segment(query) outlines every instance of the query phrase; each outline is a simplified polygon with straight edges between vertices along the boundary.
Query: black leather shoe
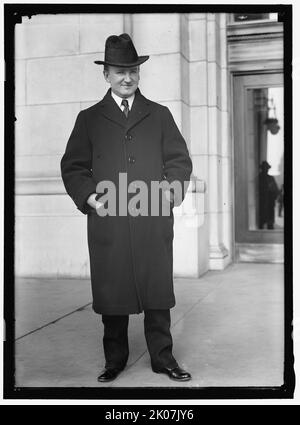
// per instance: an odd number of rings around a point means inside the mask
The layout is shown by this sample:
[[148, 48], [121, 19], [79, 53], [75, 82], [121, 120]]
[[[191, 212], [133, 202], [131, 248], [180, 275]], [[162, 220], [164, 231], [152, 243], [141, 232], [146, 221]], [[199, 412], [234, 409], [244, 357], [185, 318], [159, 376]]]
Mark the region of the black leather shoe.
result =
[[97, 378], [97, 381], [100, 382], [104, 383], [112, 381], [116, 378], [123, 369], [115, 368], [105, 368], [100, 374]]
[[171, 368], [165, 367], [161, 369], [157, 370], [153, 370], [154, 372], [159, 373], [163, 373], [168, 375], [170, 379], [177, 381], [188, 381], [192, 378], [190, 373], [184, 370], [178, 366], [179, 367]]

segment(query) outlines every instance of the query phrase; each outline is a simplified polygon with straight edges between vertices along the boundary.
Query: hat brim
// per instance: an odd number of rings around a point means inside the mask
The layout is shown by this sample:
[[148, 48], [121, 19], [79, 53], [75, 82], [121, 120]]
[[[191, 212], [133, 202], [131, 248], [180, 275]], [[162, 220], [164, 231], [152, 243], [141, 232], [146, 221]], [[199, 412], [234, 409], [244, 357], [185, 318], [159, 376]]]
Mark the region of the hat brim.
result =
[[115, 63], [104, 61], [94, 61], [95, 64], [100, 65], [106, 65], [120, 67], [132, 67], [137, 66], [143, 63], [149, 59], [149, 56], [142, 56], [138, 57], [138, 60], [132, 63]]
[[259, 167], [262, 169], [266, 168], [269, 169], [272, 167], [268, 164], [261, 164]]

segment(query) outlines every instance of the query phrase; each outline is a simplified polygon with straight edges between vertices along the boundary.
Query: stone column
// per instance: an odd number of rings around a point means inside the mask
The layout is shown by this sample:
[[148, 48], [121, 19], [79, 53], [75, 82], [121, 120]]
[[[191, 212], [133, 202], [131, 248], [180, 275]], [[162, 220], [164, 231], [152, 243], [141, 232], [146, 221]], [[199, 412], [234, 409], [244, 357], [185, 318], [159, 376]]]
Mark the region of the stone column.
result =
[[208, 191], [209, 225], [209, 265], [210, 269], [222, 269], [230, 262], [230, 253], [229, 255], [231, 228], [231, 211], [229, 203], [230, 197], [229, 197], [231, 158], [229, 147], [228, 128], [228, 97], [227, 93], [228, 87], [226, 51], [227, 53], [226, 32], [226, 15], [222, 14], [207, 14], [207, 34], [208, 38], [207, 49], [208, 79], [208, 144], [209, 166]]
[[199, 276], [208, 270], [208, 241], [207, 198], [205, 191], [208, 179], [207, 149], [208, 137], [208, 123], [207, 90], [206, 86], [207, 76], [207, 62], [206, 58], [207, 44], [207, 31], [206, 14], [181, 14], [181, 53], [182, 81], [181, 85], [183, 104], [182, 112], [183, 122], [183, 132], [189, 142], [189, 147], [193, 162], [193, 183], [191, 196], [193, 200], [196, 210], [196, 219], [190, 221], [191, 228], [189, 230], [190, 240], [195, 242], [191, 247], [190, 252], [193, 252], [194, 261], [197, 266], [197, 275]]
[[207, 268], [214, 269], [223, 269], [230, 260], [231, 244], [231, 210], [229, 193], [230, 185], [231, 154], [229, 149], [228, 126], [228, 84], [227, 71], [226, 14], [193, 14], [183, 15], [188, 22], [188, 35], [185, 47], [185, 54], [189, 61], [189, 114], [191, 149], [194, 166], [194, 173], [196, 177], [206, 182], [204, 222], [202, 229], [203, 237], [199, 242], [205, 247], [207, 254], [202, 254], [202, 261], [207, 261]]

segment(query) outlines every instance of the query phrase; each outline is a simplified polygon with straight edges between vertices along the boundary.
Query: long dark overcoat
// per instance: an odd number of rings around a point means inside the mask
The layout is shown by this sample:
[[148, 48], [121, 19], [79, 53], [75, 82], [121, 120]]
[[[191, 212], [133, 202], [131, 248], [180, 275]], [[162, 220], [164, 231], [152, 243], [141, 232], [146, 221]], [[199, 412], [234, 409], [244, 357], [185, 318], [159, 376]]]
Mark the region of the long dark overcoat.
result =
[[137, 180], [142, 180], [150, 187], [151, 181], [175, 181], [189, 181], [192, 169], [192, 165], [185, 141], [180, 133], [168, 108], [146, 99], [137, 89], [131, 111], [127, 119], [112, 97], [109, 89], [105, 96], [99, 103], [79, 113], [61, 162], [61, 171], [66, 190], [80, 211], [88, 216], [88, 235], [93, 303], [93, 308], [96, 313], [107, 314], [134, 314], [149, 309], [168, 309], [175, 305], [173, 286], [173, 257], [172, 253], [173, 233], [173, 210], [169, 215], [147, 216], [118, 215], [101, 217], [86, 202], [90, 194], [96, 192], [97, 183], [104, 180], [112, 181], [118, 189], [119, 173], [127, 173], [128, 184]]

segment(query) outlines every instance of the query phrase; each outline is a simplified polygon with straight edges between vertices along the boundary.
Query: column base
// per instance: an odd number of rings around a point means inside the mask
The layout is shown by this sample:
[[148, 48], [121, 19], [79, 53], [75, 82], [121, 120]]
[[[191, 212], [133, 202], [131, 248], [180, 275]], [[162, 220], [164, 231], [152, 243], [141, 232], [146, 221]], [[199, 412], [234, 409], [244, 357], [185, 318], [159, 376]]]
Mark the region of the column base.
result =
[[212, 270], [223, 270], [230, 262], [231, 264], [231, 258], [230, 258], [228, 249], [222, 244], [215, 246], [210, 246], [209, 253], [209, 269]]

